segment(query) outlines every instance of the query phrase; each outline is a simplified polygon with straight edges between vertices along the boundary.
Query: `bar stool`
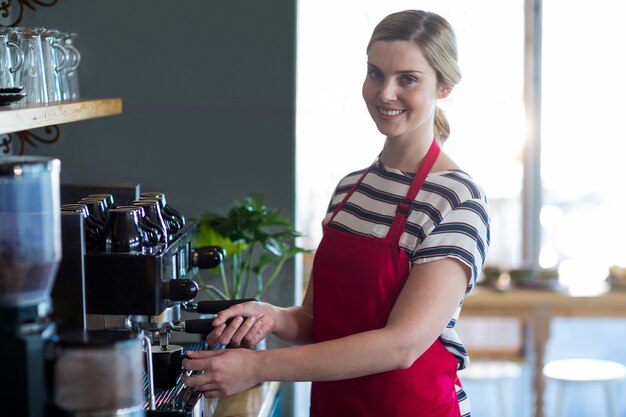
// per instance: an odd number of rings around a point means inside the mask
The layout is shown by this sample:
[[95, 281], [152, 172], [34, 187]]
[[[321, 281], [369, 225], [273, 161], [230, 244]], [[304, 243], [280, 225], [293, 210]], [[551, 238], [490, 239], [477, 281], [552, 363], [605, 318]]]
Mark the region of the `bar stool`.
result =
[[512, 397], [506, 394], [506, 382], [518, 378], [521, 374], [522, 369], [520, 364], [515, 362], [504, 360], [472, 360], [468, 368], [461, 370], [458, 374], [461, 381], [471, 381], [490, 384], [494, 386], [497, 392], [499, 398], [500, 416], [505, 417], [510, 416], [510, 411], [507, 405], [507, 399]]
[[623, 379], [626, 375], [626, 367], [619, 363], [612, 361], [589, 359], [564, 359], [562, 360], [556, 360], [546, 363], [543, 369], [543, 375], [548, 379], [556, 382], [556, 400], [555, 417], [559, 417], [563, 416], [566, 388], [571, 385], [578, 384], [588, 384], [599, 385], [604, 389], [607, 405], [608, 416], [613, 417], [618, 417], [615, 399], [615, 386], [618, 381]]

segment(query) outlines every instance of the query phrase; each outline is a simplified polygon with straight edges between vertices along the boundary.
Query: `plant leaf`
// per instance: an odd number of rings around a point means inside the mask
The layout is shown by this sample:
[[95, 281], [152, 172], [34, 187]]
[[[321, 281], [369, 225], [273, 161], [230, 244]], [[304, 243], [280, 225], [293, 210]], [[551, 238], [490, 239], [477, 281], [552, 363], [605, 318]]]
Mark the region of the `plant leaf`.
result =
[[[278, 276], [285, 262], [299, 253], [311, 252], [295, 245], [295, 238], [302, 236], [295, 229], [294, 224], [278, 210], [269, 208], [265, 205], [263, 197], [258, 194], [250, 194], [244, 198], [236, 201], [225, 215], [207, 211], [202, 213], [197, 241], [201, 245], [215, 245], [223, 247], [227, 253], [227, 258], [226, 262], [230, 262], [230, 268], [225, 269], [231, 273], [230, 282], [238, 288], [230, 288], [230, 297], [243, 296], [250, 278], [247, 274], [251, 271], [255, 276], [257, 289], [256, 294], [262, 294], [267, 288]], [[257, 250], [246, 250], [256, 246]], [[270, 277], [265, 277], [265, 272]]]
[[214, 228], [204, 223], [200, 223], [198, 232], [196, 235], [195, 241], [198, 246], [221, 246], [226, 252], [227, 256], [237, 253], [245, 249], [245, 243], [235, 242], [221, 234]]

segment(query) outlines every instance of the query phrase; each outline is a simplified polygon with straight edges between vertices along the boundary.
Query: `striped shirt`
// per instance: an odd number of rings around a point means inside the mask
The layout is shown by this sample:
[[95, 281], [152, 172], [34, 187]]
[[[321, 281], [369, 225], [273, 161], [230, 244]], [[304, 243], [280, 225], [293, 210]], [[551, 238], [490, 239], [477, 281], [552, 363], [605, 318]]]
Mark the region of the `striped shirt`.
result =
[[[401, 249], [405, 251], [412, 263], [423, 263], [450, 257], [458, 260], [470, 268], [471, 274], [465, 295], [470, 293], [484, 263], [490, 240], [488, 208], [487, 199], [482, 189], [462, 170], [446, 170], [429, 174], [415, 199], [399, 242]], [[398, 204], [404, 199], [415, 174], [383, 166], [377, 160], [328, 227], [358, 235], [385, 238], [395, 215]], [[458, 361], [458, 369], [464, 369], [469, 363], [468, 354], [454, 328], [462, 307], [462, 300], [439, 339]], [[362, 175], [365, 169], [350, 174], [341, 180], [334, 193], [323, 224], [327, 224], [336, 208]]]

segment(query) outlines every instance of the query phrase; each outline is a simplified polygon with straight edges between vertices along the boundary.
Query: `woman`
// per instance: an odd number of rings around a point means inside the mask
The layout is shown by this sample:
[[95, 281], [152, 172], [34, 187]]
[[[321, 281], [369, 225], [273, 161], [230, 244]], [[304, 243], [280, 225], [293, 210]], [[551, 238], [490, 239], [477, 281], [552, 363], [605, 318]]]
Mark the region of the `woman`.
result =
[[262, 381], [312, 381], [311, 416], [469, 416], [469, 404], [455, 374], [469, 363], [466, 351], [453, 330], [465, 295], [469, 293], [484, 262], [489, 240], [489, 223], [486, 198], [480, 187], [438, 148], [449, 136], [449, 125], [437, 105], [460, 80], [454, 34], [448, 23], [436, 14], [420, 11], [405, 11], [385, 17], [375, 29], [367, 49], [367, 75], [363, 85], [363, 97], [373, 121], [386, 139], [382, 151], [372, 167], [346, 176], [337, 187], [324, 220], [324, 235], [316, 253], [310, 284], [302, 306], [281, 308], [264, 303], [244, 303], [220, 312], [207, 342], [252, 346], [271, 333], [297, 346], [263, 351], [236, 349], [188, 353], [191, 359], [183, 361], [187, 370], [205, 370], [204, 374], [185, 378], [186, 384], [203, 391], [207, 397], [217, 397], [242, 391]]

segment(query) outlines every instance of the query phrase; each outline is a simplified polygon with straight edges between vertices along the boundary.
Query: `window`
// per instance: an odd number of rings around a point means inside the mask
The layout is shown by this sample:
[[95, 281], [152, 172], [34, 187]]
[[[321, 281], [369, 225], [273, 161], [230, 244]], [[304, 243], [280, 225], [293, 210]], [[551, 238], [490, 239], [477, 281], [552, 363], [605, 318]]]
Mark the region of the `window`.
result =
[[608, 0], [597, 0], [590, 8], [588, 1], [551, 0], [543, 2], [542, 115], [541, 177], [543, 190], [541, 216], [541, 245], [538, 262], [545, 267], [559, 266], [566, 283], [576, 287], [597, 286], [607, 275], [608, 267], [614, 264], [626, 265], [626, 217], [622, 214], [626, 198], [624, 187], [624, 144], [626, 137], [621, 126], [624, 116], [623, 99], [626, 95], [626, 57], [623, 46], [626, 32], [622, 17], [626, 11], [625, 3]]

